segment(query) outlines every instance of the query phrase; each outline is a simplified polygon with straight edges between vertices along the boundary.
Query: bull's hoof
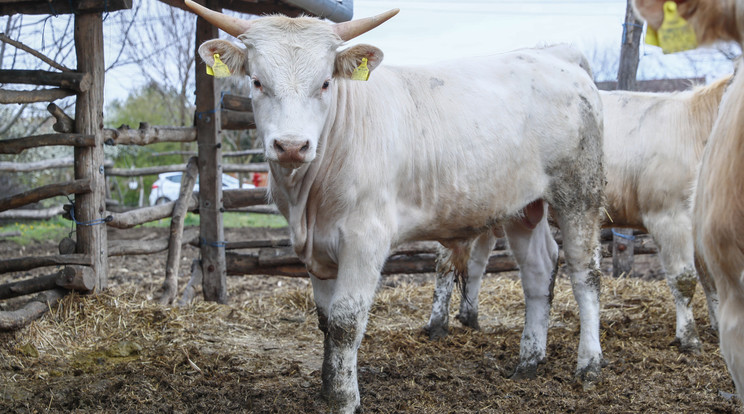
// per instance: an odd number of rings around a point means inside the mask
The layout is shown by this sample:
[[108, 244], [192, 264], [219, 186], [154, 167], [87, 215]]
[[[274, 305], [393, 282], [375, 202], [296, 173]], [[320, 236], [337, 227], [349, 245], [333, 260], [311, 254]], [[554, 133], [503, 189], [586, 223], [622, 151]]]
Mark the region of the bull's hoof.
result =
[[351, 414], [362, 411], [358, 396], [350, 395], [350, 393], [343, 393], [333, 392], [327, 389], [327, 387], [321, 387], [321, 398], [326, 401], [330, 413], [339, 414]]
[[601, 362], [596, 361], [592, 360], [585, 368], [578, 369], [575, 375], [577, 380], [582, 386], [585, 391], [592, 390], [601, 379]]
[[520, 364], [515, 368], [515, 372], [511, 375], [510, 379], [515, 380], [535, 379], [537, 376], [537, 371], [538, 363], [532, 362], [520, 362]]
[[698, 337], [693, 337], [691, 338], [676, 338], [672, 341], [671, 345], [677, 347], [681, 353], [696, 355], [700, 355], [702, 350], [702, 344]]
[[448, 327], [441, 325], [433, 325], [427, 324], [423, 329], [428, 336], [431, 341], [437, 340], [446, 337], [448, 334]]
[[464, 327], [468, 327], [475, 330], [480, 330], [478, 319], [478, 314], [470, 314], [464, 315], [457, 313], [456, 318]]

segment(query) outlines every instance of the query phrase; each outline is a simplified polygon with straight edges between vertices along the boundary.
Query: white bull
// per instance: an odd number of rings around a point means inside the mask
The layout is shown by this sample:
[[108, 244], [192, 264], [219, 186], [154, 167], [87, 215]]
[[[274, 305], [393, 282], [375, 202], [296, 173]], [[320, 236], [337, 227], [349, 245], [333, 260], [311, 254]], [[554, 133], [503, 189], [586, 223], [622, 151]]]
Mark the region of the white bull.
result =
[[[607, 173], [606, 206], [608, 214], [604, 216], [603, 226], [634, 228], [649, 232], [659, 246], [661, 262], [676, 305], [676, 341], [682, 351], [698, 352], [701, 346], [693, 316], [691, 302], [697, 282], [692, 234], [692, 185], [722, 97], [730, 78], [726, 77], [706, 86], [679, 93], [645, 93], [621, 91], [600, 92], [604, 110], [604, 150]], [[465, 281], [458, 319], [466, 326], [478, 328], [478, 293], [484, 271], [496, 237], [488, 231], [478, 239], [471, 256], [468, 277]], [[432, 339], [447, 335], [448, 311], [454, 277], [451, 272], [438, 272], [431, 316], [426, 329]], [[712, 327], [717, 328], [716, 308], [718, 299], [712, 282], [701, 272], [702, 285], [706, 294]], [[535, 246], [539, 250], [525, 259], [539, 258], [544, 246]], [[533, 271], [534, 267], [520, 265], [521, 274]], [[524, 287], [526, 295], [529, 286]]]
[[[200, 15], [242, 41], [244, 49], [223, 40], [207, 41], [198, 50], [209, 65], [217, 53], [235, 75], [249, 75], [256, 126], [270, 166], [270, 195], [288, 221], [294, 249], [311, 275], [320, 328], [324, 334], [324, 355], [321, 392], [333, 411], [352, 412], [360, 403], [357, 381], [357, 356], [382, 267], [393, 247], [411, 240], [438, 240], [461, 254], [453, 257], [454, 266], [467, 261], [471, 239], [485, 230], [517, 217], [526, 208], [525, 224], [545, 225], [543, 200], [550, 203], [564, 232], [566, 257], [582, 319], [576, 375], [590, 382], [598, 378], [602, 356], [599, 338], [599, 293], [598, 234], [604, 175], [601, 148], [602, 123], [601, 104], [584, 56], [569, 47], [553, 47], [420, 67], [378, 67], [383, 53], [374, 46], [358, 45], [339, 51], [343, 43], [393, 16], [397, 10], [376, 17], [334, 25], [312, 18], [263, 17], [249, 22], [227, 17], [186, 1]], [[367, 82], [350, 79], [363, 61], [374, 72]], [[513, 245], [529, 243], [531, 232], [527, 229], [514, 237]], [[541, 259], [552, 267], [555, 259], [547, 254]], [[546, 292], [551, 281], [539, 280]]]
[[[696, 249], [701, 255], [719, 293], [718, 324], [721, 352], [732, 375], [739, 397], [744, 401], [744, 313], [744, 217], [744, 74], [738, 69], [721, 103], [720, 109], [702, 159], [695, 189], [693, 217], [693, 231]], [[744, 0], [676, 0], [679, 15], [688, 20], [696, 35], [699, 45], [719, 40], [734, 41], [744, 46]], [[651, 27], [658, 29], [663, 21], [663, 0], [634, 0], [635, 8]]]

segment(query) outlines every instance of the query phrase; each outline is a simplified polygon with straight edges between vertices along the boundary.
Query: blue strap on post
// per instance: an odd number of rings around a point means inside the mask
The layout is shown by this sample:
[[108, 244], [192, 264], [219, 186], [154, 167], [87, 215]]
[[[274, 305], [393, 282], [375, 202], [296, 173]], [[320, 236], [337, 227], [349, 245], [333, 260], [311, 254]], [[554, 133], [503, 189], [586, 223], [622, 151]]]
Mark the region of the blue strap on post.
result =
[[612, 231], [611, 229], [613, 235], [624, 239], [631, 240], [635, 240], [635, 236], [631, 235], [627, 235], [616, 232], [613, 228]]

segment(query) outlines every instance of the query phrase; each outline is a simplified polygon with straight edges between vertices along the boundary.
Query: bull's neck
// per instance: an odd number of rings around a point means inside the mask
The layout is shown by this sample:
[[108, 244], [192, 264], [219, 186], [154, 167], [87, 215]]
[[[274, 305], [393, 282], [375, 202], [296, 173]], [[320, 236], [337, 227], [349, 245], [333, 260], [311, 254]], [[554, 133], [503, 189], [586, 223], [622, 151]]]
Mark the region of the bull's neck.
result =
[[324, 159], [326, 154], [327, 144], [333, 128], [336, 111], [337, 100], [334, 95], [327, 118], [316, 148], [316, 156], [313, 161], [298, 168], [294, 169], [283, 167], [276, 162], [269, 162], [272, 196], [288, 222], [293, 246], [296, 254], [307, 266], [311, 267], [312, 257], [313, 230], [316, 220], [319, 189], [323, 174]]

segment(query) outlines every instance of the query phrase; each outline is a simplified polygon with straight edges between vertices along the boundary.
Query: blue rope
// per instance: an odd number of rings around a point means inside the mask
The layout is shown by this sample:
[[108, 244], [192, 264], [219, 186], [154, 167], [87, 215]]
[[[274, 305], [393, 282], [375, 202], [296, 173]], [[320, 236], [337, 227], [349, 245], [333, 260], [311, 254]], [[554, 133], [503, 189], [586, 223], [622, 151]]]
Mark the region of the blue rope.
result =
[[110, 215], [104, 218], [100, 219], [93, 220], [86, 222], [81, 222], [76, 219], [74, 215], [75, 204], [74, 200], [70, 199], [68, 195], [68, 199], [73, 207], [70, 210], [70, 215], [72, 220], [76, 225], [83, 226], [91, 226], [98, 225], [109, 222], [113, 220], [113, 216]]
[[638, 28], [643, 29], [643, 25], [640, 25], [636, 23], [623, 23], [622, 44], [626, 44], [627, 30], [627, 26], [637, 27]]
[[627, 235], [616, 232], [613, 228], [612, 231], [611, 229], [613, 235], [624, 239], [631, 240], [635, 240], [635, 236], [631, 235]]
[[202, 245], [206, 245], [208, 246], [221, 248], [226, 246], [227, 245], [227, 241], [219, 241], [211, 242], [202, 237], [200, 240]]
[[223, 101], [225, 94], [229, 92], [227, 91], [222, 91], [221, 93], [220, 100], [217, 106], [214, 108], [210, 110], [201, 112], [197, 112], [196, 115], [199, 120], [201, 120], [203, 115], [207, 115], [211, 114], [216, 113], [216, 111], [222, 107]]

